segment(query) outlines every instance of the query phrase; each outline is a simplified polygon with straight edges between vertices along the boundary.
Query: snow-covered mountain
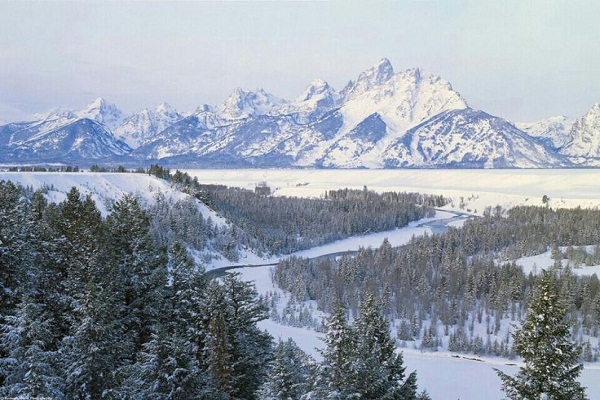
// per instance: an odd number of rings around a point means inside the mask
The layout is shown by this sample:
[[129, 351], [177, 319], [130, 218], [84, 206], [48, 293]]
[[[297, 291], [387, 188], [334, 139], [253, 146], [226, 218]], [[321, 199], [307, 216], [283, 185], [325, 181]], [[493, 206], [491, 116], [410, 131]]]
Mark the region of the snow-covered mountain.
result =
[[[568, 165], [561, 157], [552, 153], [541, 144], [536, 142], [513, 125], [504, 120], [481, 111], [466, 109], [445, 111], [410, 130], [385, 152], [384, 159], [386, 167], [435, 167], [441, 165], [461, 168], [505, 168], [509, 167], [522, 168], [558, 167]], [[404, 164], [397, 164], [400, 159]]]
[[57, 124], [57, 120], [53, 119], [48, 121], [10, 124], [0, 127], [0, 156], [2, 160], [13, 162], [78, 162], [88, 160], [95, 160], [108, 159], [128, 154], [131, 150], [126, 144], [118, 140], [102, 124], [87, 118], [66, 119], [64, 124]]
[[570, 131], [573, 124], [573, 121], [564, 116], [555, 116], [534, 122], [525, 122], [515, 123], [515, 126], [522, 131], [533, 137], [538, 139], [547, 146], [556, 150], [561, 148], [571, 140]]
[[237, 87], [224, 102], [216, 107], [216, 111], [220, 117], [226, 120], [234, 120], [269, 114], [273, 112], [287, 102], [265, 91], [261, 87], [255, 91], [247, 91]]
[[13, 123], [0, 126], [0, 160], [6, 162], [77, 162], [84, 161], [105, 160], [126, 155], [131, 152], [131, 148], [116, 138], [105, 124], [115, 124], [118, 116], [122, 114], [116, 107], [107, 103], [102, 99], [98, 99], [80, 111], [72, 111], [67, 109], [57, 108], [45, 114], [37, 115], [35, 121]]
[[184, 117], [181, 114], [167, 103], [163, 103], [152, 109], [146, 108], [124, 119], [122, 123], [113, 130], [114, 134], [126, 143], [132, 148], [136, 148], [155, 139], [156, 134], [164, 130]]
[[104, 125], [106, 127], [111, 131], [121, 124], [124, 117], [124, 113], [113, 104], [109, 103], [101, 97], [96, 99], [81, 110], [76, 113], [77, 117], [81, 119], [87, 118]]
[[562, 154], [572, 157], [585, 158], [600, 158], [600, 103], [595, 103], [586, 114], [575, 121], [570, 132], [571, 140], [560, 150]]
[[[96, 163], [94, 157], [134, 164], [157, 162], [175, 165], [193, 165], [201, 167], [274, 167], [377, 168], [443, 168], [447, 167], [482, 168], [533, 168], [591, 165], [600, 158], [600, 107], [597, 103], [587, 114], [572, 125], [566, 117], [554, 117], [538, 122], [513, 124], [503, 119], [469, 107], [466, 101], [445, 79], [416, 68], [396, 72], [385, 57], [338, 91], [321, 79], [315, 79], [292, 101], [282, 99], [261, 89], [252, 91], [236, 88], [224, 102], [215, 106], [203, 105], [191, 113], [180, 113], [165, 103], [153, 109], [146, 109], [127, 117], [116, 107], [99, 98], [80, 111], [57, 109], [32, 121], [0, 126], [0, 162], [34, 159], [39, 162], [59, 160], [69, 154]], [[79, 137], [79, 143], [95, 141], [96, 145], [75, 151], [70, 138]], [[37, 140], [43, 137], [53, 138], [54, 142]], [[73, 128], [77, 133], [66, 134]]]

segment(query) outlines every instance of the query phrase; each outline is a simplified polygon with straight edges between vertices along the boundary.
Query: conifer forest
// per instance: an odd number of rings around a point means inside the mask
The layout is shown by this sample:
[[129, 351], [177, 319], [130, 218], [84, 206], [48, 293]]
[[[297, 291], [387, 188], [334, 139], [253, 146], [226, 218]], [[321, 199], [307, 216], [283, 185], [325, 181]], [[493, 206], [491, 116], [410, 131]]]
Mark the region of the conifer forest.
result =
[[[394, 247], [385, 239], [379, 248], [361, 248], [357, 252], [333, 257], [306, 258], [290, 254], [353, 236], [392, 230], [431, 216], [451, 200], [440, 195], [343, 189], [326, 191], [318, 198], [276, 196], [240, 188], [202, 184], [187, 174], [156, 166], [138, 172], [156, 176], [187, 196], [174, 200], [158, 192], [152, 205], [130, 194], [101, 207], [74, 186], [62, 201], [54, 201], [47, 195], [51, 187], [35, 189], [8, 181], [0, 181], [0, 397], [67, 399], [307, 399], [432, 399], [419, 382], [419, 375], [404, 366], [402, 350], [407, 348], [523, 361], [525, 365], [514, 377], [498, 371], [504, 393], [511, 399], [586, 399], [585, 389], [576, 382], [583, 365], [600, 359], [600, 281], [595, 273], [590, 276], [573, 273], [577, 265], [600, 265], [600, 209], [566, 209], [544, 206], [488, 207], [480, 216], [440, 233], [415, 236], [404, 246]], [[206, 268], [217, 255], [239, 263], [244, 250], [263, 256], [285, 255], [271, 271], [272, 283], [285, 292], [260, 293], [233, 270], [213, 277]], [[317, 359], [303, 351], [293, 340], [275, 339], [256, 324], [270, 318], [278, 323], [322, 332], [323, 347]], [[548, 270], [527, 273], [512, 260], [549, 251], [556, 263]], [[214, 211], [226, 224], [208, 218], [201, 206]], [[547, 364], [557, 373], [548, 379]]]

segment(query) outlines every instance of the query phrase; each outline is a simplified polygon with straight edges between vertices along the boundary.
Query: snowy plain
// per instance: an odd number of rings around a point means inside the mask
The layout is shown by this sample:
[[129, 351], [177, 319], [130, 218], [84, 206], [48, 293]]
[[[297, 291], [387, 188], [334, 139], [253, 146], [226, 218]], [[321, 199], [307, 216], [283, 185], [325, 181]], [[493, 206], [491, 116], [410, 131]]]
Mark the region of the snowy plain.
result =
[[[189, 174], [197, 177], [201, 183], [214, 183], [251, 189], [263, 181], [270, 186], [276, 196], [320, 197], [328, 190], [347, 188], [361, 189], [365, 186], [378, 192], [389, 191], [406, 191], [445, 195], [453, 201], [446, 206], [447, 212], [439, 211], [434, 219], [445, 219], [451, 217], [454, 210], [480, 215], [485, 208], [499, 206], [507, 208], [517, 205], [542, 205], [542, 196], [550, 197], [549, 207], [600, 207], [600, 170], [337, 170], [241, 169], [237, 170], [187, 170]], [[406, 347], [403, 351], [407, 371], [418, 370], [419, 389], [426, 389], [435, 400], [494, 400], [503, 398], [499, 380], [492, 368], [498, 368], [513, 375], [518, 369], [512, 362], [501, 358], [483, 358], [464, 355], [458, 357], [448, 352], [425, 353]], [[187, 195], [171, 189], [166, 182], [144, 174], [76, 173], [20, 173], [0, 172], [0, 180], [10, 180], [35, 188], [48, 187], [47, 197], [52, 201], [64, 200], [69, 189], [75, 185], [84, 195], [90, 193], [104, 215], [109, 211], [111, 203], [128, 192], [151, 204], [159, 192], [175, 200]], [[425, 221], [420, 221], [402, 229], [355, 237], [296, 254], [308, 257], [371, 246], [377, 248], [386, 237], [394, 247], [405, 243], [414, 235], [432, 232]], [[271, 321], [263, 321], [260, 326], [268, 331], [276, 338], [292, 337], [304, 350], [318, 358], [317, 348], [321, 348], [320, 334], [314, 331], [281, 325]], [[277, 290], [270, 281], [270, 267], [239, 268], [244, 279], [255, 282], [260, 294]], [[590, 400], [600, 400], [600, 364], [586, 364], [581, 379]], [[548, 253], [517, 261], [526, 269], [541, 268], [552, 261]], [[266, 260], [249, 253], [239, 264], [258, 264], [277, 260]], [[225, 223], [217, 214], [202, 206], [202, 211], [219, 223]], [[585, 267], [574, 272], [598, 273], [599, 267]], [[222, 267], [229, 263], [221, 260], [208, 267]], [[450, 224], [459, 226], [465, 219], [460, 219]]]

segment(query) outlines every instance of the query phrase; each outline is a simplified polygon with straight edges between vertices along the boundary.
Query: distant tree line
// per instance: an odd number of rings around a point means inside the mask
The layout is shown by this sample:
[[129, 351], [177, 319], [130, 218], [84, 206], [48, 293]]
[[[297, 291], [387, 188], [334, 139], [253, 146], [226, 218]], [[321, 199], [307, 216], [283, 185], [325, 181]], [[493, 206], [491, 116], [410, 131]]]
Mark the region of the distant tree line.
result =
[[431, 196], [414, 193], [388, 193], [378, 194], [365, 188], [361, 190], [342, 189], [325, 193], [322, 198], [302, 198], [279, 196], [263, 196], [249, 190], [215, 185], [201, 186], [204, 201], [239, 228], [265, 245], [268, 252], [276, 254], [292, 252], [309, 248], [351, 236], [400, 228], [415, 220], [434, 215], [433, 206], [445, 205], [445, 199], [440, 196]]

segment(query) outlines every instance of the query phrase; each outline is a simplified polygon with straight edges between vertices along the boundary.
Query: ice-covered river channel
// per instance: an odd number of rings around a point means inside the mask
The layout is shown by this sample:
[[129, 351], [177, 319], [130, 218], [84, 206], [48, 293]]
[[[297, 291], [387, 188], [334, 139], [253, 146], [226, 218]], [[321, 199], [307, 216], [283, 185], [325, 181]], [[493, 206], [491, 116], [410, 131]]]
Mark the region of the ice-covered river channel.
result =
[[427, 233], [440, 234], [448, 230], [449, 226], [460, 226], [468, 219], [475, 217], [471, 214], [450, 210], [436, 210], [436, 215], [431, 218], [425, 218], [414, 222], [405, 227], [390, 231], [378, 232], [365, 235], [355, 236], [324, 245], [283, 256], [274, 257], [267, 259], [258, 259], [248, 262], [242, 262], [211, 269], [206, 273], [210, 277], [217, 277], [226, 272], [241, 268], [275, 266], [280, 260], [294, 256], [312, 259], [329, 258], [356, 253], [362, 247], [379, 247], [386, 237], [393, 247], [405, 245], [412, 237]]

